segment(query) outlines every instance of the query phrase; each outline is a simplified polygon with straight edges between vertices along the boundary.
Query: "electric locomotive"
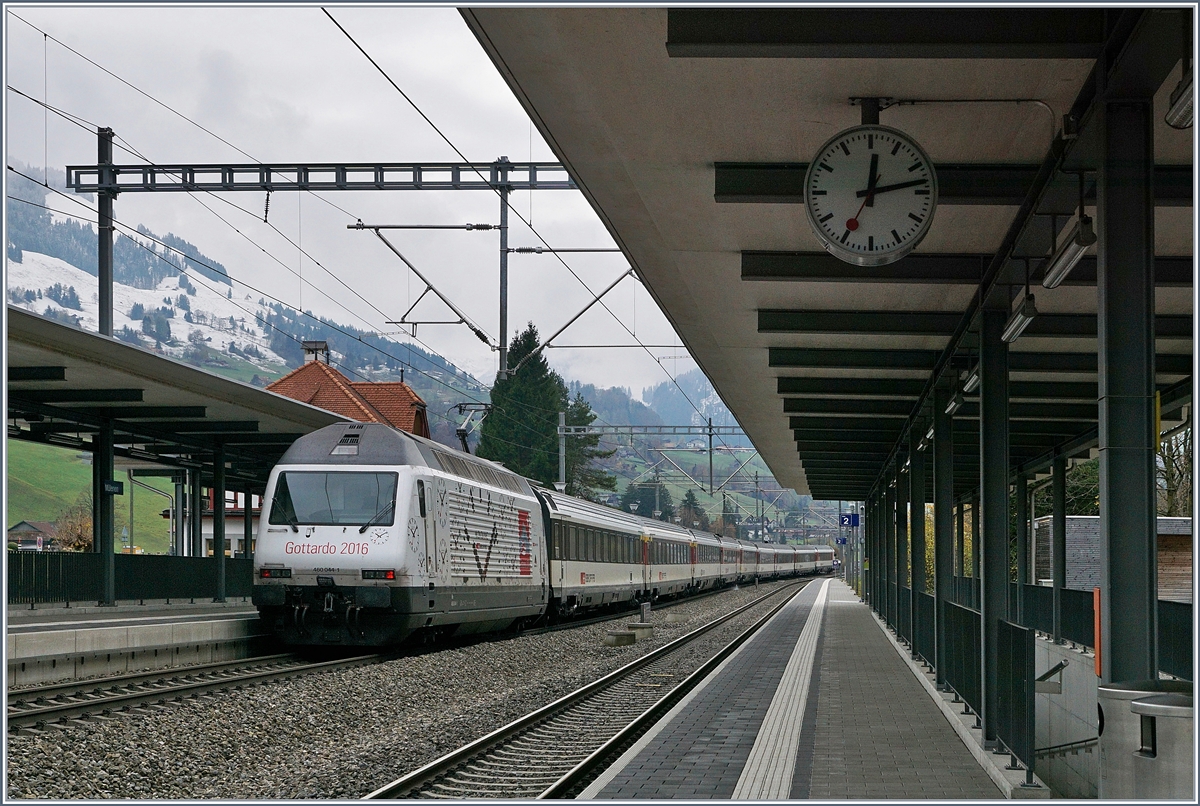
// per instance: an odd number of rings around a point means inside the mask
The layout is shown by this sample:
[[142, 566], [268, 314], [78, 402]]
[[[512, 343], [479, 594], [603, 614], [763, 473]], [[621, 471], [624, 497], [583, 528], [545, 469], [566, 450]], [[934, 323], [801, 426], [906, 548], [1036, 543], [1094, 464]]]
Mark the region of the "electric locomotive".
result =
[[340, 423], [297, 439], [272, 471], [265, 494], [256, 547], [253, 602], [283, 644], [393, 646], [417, 632], [431, 637], [501, 630], [549, 616], [566, 616], [585, 610], [691, 593], [735, 582], [820, 572], [814, 550], [739, 541], [645, 518], [538, 487], [499, 465], [379, 423]]

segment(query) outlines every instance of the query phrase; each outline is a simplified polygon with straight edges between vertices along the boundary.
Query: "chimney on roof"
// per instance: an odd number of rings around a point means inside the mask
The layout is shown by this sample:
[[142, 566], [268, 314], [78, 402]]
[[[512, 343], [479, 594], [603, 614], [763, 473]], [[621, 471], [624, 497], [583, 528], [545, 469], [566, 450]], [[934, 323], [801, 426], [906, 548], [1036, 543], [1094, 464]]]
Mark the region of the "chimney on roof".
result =
[[302, 341], [305, 358], [305, 363], [313, 361], [321, 361], [328, 365], [330, 362], [330, 352], [326, 341], [307, 341]]

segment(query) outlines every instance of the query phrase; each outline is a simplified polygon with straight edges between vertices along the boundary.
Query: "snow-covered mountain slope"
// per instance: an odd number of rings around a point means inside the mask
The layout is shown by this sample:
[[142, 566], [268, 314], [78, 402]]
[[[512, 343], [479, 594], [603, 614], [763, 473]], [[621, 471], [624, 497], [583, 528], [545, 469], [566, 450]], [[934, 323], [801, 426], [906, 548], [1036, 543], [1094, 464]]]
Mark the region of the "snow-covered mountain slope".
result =
[[[240, 353], [239, 357], [261, 366], [284, 364], [282, 358], [270, 350], [268, 337], [255, 318], [260, 312], [264, 317], [270, 312], [250, 292], [235, 281], [232, 288], [220, 285], [218, 293], [196, 279], [187, 283], [195, 292], [190, 295], [181, 285], [180, 276], [164, 278], [155, 289], [140, 289], [114, 282], [113, 333], [119, 336], [127, 328], [137, 334], [141, 344], [152, 347], [158, 342], [163, 352], [179, 359], [192, 344], [199, 343], [218, 352], [229, 352], [230, 344]], [[54, 313], [78, 318], [80, 328], [95, 332], [98, 328], [98, 295], [97, 278], [57, 258], [26, 251], [20, 263], [6, 262], [8, 302], [17, 307], [42, 315], [48, 308]], [[143, 332], [143, 322], [129, 317], [137, 303], [150, 315], [162, 308], [174, 314], [165, 318], [170, 328], [170, 340], [163, 341]], [[65, 307], [46, 295], [46, 290], [56, 285], [74, 288], [80, 303], [80, 310]], [[25, 291], [42, 292], [40, 298], [28, 300]], [[187, 310], [178, 302], [181, 295], [186, 299]], [[249, 355], [245, 353], [247, 346], [253, 346]]]

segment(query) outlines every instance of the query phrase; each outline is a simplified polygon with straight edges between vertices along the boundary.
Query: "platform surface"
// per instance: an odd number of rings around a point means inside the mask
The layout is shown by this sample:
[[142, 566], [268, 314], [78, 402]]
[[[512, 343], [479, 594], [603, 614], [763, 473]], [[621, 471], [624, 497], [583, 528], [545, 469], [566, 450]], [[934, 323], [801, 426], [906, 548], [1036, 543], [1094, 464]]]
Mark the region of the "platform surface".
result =
[[7, 615], [7, 630], [9, 634], [159, 624], [236, 619], [257, 619], [259, 614], [253, 604], [240, 601], [221, 603], [195, 603], [181, 602], [174, 604], [120, 604], [110, 607], [62, 607], [30, 609], [14, 606], [9, 607]]
[[1000, 799], [1001, 794], [851, 589], [839, 580], [816, 580], [645, 736], [581, 796], [586, 799]]

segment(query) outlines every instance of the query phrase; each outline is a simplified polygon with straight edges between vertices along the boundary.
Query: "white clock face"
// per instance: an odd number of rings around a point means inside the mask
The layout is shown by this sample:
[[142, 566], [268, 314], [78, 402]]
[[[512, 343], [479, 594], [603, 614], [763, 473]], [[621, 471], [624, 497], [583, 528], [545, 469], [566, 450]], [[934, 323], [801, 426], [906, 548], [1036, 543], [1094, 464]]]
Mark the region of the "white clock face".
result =
[[937, 180], [932, 162], [917, 143], [901, 132], [885, 126], [865, 125], [846, 130], [834, 136], [819, 150], [809, 167], [805, 179], [805, 206], [809, 223], [827, 251], [847, 263], [874, 266], [895, 262], [910, 252], [923, 238], [931, 224], [937, 201]]

